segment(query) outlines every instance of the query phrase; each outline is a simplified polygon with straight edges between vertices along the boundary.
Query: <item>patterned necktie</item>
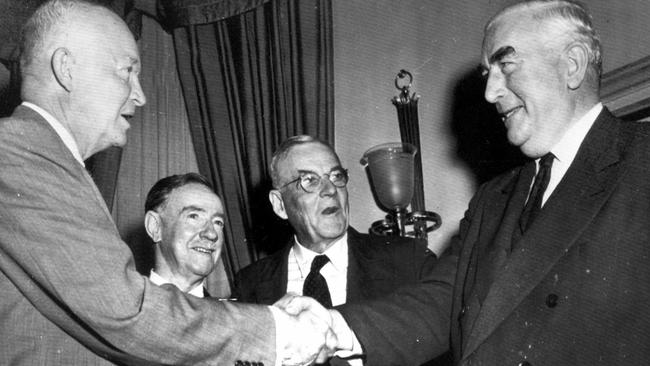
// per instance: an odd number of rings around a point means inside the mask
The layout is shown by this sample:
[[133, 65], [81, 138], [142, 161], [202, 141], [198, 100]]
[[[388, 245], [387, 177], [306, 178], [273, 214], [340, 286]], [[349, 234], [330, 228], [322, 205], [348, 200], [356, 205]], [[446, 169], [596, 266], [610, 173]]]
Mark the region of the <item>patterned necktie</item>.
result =
[[528, 200], [525, 205], [519, 220], [520, 229], [522, 234], [527, 230], [541, 211], [542, 207], [542, 201], [544, 193], [550, 180], [552, 165], [555, 157], [552, 153], [548, 153], [540, 159], [539, 170], [536, 175], [534, 181]]
[[320, 273], [320, 269], [330, 260], [326, 255], [317, 255], [312, 262], [310, 272], [305, 280], [303, 287], [303, 295], [312, 297], [322, 304], [326, 308], [331, 308], [332, 306], [331, 298], [326, 280]]

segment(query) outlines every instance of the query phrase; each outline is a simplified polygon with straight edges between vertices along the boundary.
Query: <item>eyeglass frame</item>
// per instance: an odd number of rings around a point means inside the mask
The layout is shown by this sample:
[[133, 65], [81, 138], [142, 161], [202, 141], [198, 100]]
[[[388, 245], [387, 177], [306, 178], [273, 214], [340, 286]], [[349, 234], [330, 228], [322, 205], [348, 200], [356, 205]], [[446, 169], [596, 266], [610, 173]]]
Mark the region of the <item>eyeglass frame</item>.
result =
[[[331, 170], [327, 173], [320, 175], [313, 171], [299, 171], [300, 176], [285, 184], [276, 189], [279, 191], [294, 183], [298, 182], [296, 186], [301, 188], [304, 192], [309, 193], [315, 193], [322, 187], [323, 177], [326, 176], [332, 185], [337, 188], [342, 188], [346, 187], [349, 181], [349, 174], [347, 169], [340, 167], [338, 167]], [[303, 185], [301, 180], [305, 175], [310, 173], [318, 177], [318, 186], [312, 191], [307, 190]], [[339, 186], [331, 180], [331, 174], [339, 169], [343, 174], [345, 178], [343, 185]]]

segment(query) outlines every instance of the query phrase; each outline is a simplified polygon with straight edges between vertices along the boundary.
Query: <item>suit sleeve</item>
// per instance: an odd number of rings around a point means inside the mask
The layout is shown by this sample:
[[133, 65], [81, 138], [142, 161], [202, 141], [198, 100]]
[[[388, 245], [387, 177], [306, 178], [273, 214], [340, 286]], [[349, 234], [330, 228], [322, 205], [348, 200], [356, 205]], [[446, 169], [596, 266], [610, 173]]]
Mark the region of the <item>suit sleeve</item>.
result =
[[466, 238], [473, 235], [470, 231], [475, 229], [476, 225], [470, 225], [479, 209], [486, 186], [481, 186], [470, 203], [469, 207], [460, 223], [459, 234], [454, 237], [450, 246], [436, 262], [435, 255], [422, 254], [420, 258], [419, 274], [419, 282], [398, 290], [384, 298], [365, 302], [345, 304], [337, 308], [355, 334], [363, 349], [367, 365], [419, 365], [441, 355], [450, 349], [452, 309], [455, 283], [462, 280], [462, 273], [458, 272], [459, 258], [464, 255], [463, 251], [471, 248], [463, 248]]
[[450, 253], [443, 255], [437, 262], [433, 253], [421, 250], [419, 256], [420, 270], [420, 282], [406, 286], [383, 298], [365, 302], [343, 304], [337, 308], [341, 313], [363, 347], [367, 365], [418, 365], [427, 361], [448, 350], [452, 291], [457, 257]]
[[275, 364], [275, 328], [271, 312], [264, 306], [224, 302], [186, 296], [172, 286], [157, 287], [136, 271], [130, 249], [121, 239], [90, 177], [79, 164], [67, 157], [56, 157], [37, 145], [25, 145], [23, 133], [4, 128], [0, 137], [0, 270], [37, 309], [54, 324], [98, 354], [125, 363], [138, 364], [142, 360], [168, 364], [234, 364], [237, 359], [259, 360], [268, 365]]

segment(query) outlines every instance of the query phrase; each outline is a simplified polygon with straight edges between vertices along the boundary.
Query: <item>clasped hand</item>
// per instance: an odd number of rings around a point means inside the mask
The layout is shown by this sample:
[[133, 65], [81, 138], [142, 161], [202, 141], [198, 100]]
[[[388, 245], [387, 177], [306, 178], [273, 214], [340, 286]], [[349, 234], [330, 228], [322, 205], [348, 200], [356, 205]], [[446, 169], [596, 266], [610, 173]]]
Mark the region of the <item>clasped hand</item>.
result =
[[284, 349], [282, 365], [310, 365], [314, 363], [323, 363], [334, 354], [338, 346], [338, 341], [333, 329], [333, 320], [330, 312], [314, 299], [291, 294], [287, 294], [273, 305], [285, 311], [291, 318], [290, 332], [287, 336], [288, 342]]

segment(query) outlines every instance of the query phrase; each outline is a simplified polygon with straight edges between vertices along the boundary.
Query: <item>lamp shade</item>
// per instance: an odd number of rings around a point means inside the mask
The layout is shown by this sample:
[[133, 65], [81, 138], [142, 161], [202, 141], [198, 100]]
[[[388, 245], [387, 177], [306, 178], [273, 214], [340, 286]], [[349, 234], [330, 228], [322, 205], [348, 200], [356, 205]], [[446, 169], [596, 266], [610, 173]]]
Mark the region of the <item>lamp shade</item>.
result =
[[360, 163], [365, 166], [368, 171], [370, 182], [375, 194], [383, 209], [401, 211], [406, 209], [410, 203], [413, 196], [414, 182], [414, 160], [418, 149], [413, 145], [408, 143], [395, 142], [382, 144], [371, 148], [364, 153]]

